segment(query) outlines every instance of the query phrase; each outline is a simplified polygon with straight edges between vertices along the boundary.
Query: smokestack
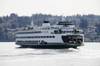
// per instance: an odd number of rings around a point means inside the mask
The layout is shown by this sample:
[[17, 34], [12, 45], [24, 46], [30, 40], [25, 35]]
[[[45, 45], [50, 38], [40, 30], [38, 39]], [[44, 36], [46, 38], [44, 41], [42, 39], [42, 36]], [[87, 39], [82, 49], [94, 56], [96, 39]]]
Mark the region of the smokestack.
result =
[[43, 25], [41, 25], [45, 27], [49, 26], [50, 26], [50, 25], [49, 21], [44, 21]]

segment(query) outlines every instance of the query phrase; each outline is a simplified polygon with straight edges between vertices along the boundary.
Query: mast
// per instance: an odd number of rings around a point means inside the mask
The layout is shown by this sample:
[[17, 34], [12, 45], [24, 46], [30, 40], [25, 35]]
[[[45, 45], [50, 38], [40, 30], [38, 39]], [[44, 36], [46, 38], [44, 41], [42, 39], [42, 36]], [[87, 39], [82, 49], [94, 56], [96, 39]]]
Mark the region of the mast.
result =
[[62, 16], [61, 20], [62, 22], [67, 20], [64, 19], [66, 18]]
[[31, 17], [31, 27], [34, 27], [33, 17], [32, 19]]

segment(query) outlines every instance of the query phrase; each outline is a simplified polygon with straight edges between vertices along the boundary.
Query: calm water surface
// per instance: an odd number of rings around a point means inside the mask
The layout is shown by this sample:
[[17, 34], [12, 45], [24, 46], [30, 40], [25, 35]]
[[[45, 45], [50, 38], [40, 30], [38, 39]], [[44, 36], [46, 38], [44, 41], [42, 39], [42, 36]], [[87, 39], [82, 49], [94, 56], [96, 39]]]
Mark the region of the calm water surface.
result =
[[16, 43], [12, 42], [1, 42], [0, 45], [0, 66], [100, 66], [100, 43], [91, 42], [93, 43], [88, 42], [84, 44], [85, 45], [77, 48], [79, 49], [68, 48], [70, 49], [42, 49], [26, 48], [17, 48], [20, 47], [14, 44]]

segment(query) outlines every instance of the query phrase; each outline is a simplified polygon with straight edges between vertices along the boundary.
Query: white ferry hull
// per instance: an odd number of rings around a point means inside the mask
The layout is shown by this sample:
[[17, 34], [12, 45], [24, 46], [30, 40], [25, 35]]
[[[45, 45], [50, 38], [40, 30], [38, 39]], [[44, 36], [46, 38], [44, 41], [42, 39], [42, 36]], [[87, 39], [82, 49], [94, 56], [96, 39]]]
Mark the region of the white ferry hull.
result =
[[[23, 47], [36, 47], [40, 48], [44, 47], [42, 48], [46, 47], [44, 48], [53, 47], [63, 47], [70, 48], [71, 47], [76, 48], [77, 46], [81, 46], [83, 44], [83, 36], [80, 34], [81, 35], [69, 34], [65, 35], [67, 34], [44, 34], [46, 35], [41, 34], [35, 34], [34, 36], [33, 38], [32, 35], [28, 34], [26, 35], [16, 35], [17, 39], [16, 37], [16, 43], [17, 45], [21, 45]], [[82, 38], [80, 39], [76, 37], [73, 39], [77, 40], [81, 40], [81, 42], [75, 42], [77, 43], [73, 42], [67, 42], [72, 39], [68, 39], [68, 36], [81, 36]], [[36, 38], [35, 35], [37, 36]], [[27, 37], [29, 38], [24, 38]], [[19, 37], [21, 38], [18, 38]]]

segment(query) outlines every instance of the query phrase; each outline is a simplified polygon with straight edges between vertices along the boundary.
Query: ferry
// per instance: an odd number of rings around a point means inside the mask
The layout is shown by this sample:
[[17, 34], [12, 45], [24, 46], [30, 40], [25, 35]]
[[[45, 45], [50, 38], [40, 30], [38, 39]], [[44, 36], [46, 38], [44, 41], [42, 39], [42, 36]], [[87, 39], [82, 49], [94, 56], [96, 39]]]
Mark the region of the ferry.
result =
[[55, 48], [59, 47], [72, 48], [77, 48], [79, 46], [83, 46], [84, 44], [84, 35], [82, 30], [77, 28], [76, 26], [75, 28], [75, 25], [68, 21], [61, 21], [54, 25], [50, 25], [50, 22], [48, 21], [44, 21], [42, 25], [43, 26], [35, 26], [32, 21], [32, 25], [29, 27], [27, 27], [23, 29], [18, 30], [16, 33], [16, 44], [22, 46], [20, 47], [25, 47], [23, 48], [27, 47], [42, 48], [48, 48], [52, 47], [51, 48], [55, 47]]

